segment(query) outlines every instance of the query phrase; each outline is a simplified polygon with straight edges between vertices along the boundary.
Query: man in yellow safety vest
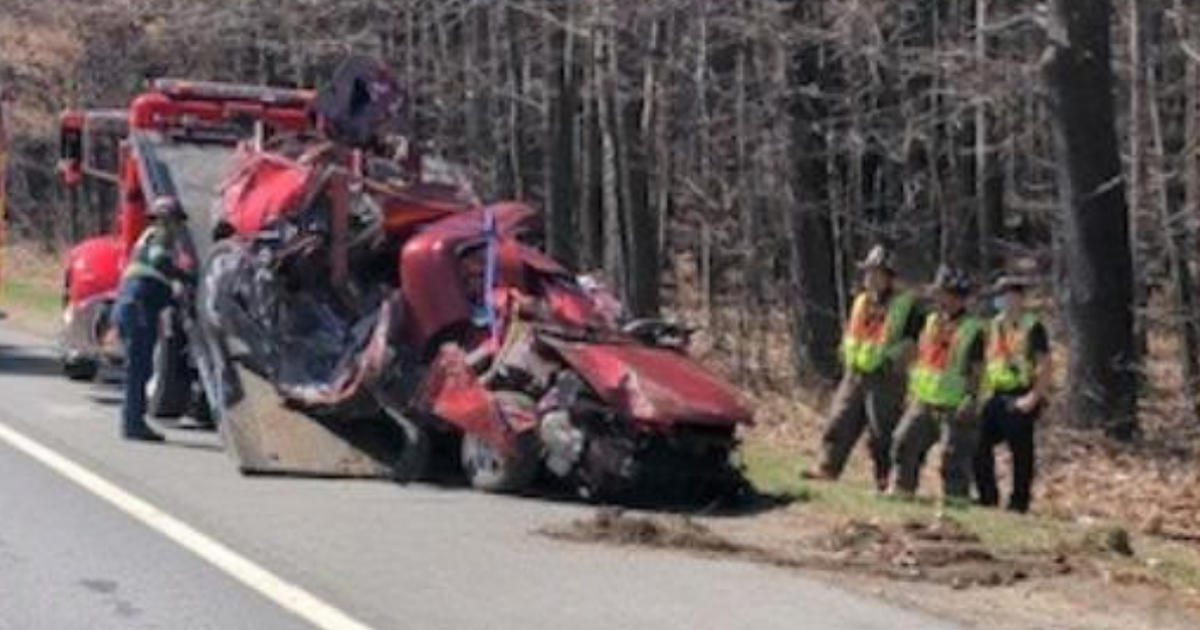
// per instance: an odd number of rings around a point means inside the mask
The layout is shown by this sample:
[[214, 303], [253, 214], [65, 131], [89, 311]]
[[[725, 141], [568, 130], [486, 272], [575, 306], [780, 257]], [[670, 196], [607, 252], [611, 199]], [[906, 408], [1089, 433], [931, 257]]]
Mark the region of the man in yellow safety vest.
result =
[[186, 215], [173, 199], [164, 199], [150, 216], [152, 221], [140, 236], [129, 257], [112, 314], [125, 347], [126, 363], [125, 393], [122, 408], [122, 434], [126, 439], [155, 442], [164, 440], [162, 435], [153, 430], [145, 421], [146, 398], [145, 389], [153, 371], [153, 355], [158, 336], [160, 313], [172, 303], [176, 283], [189, 280], [190, 276], [176, 264], [176, 234], [185, 228]]
[[916, 492], [921, 468], [929, 449], [941, 438], [943, 445], [941, 472], [943, 479], [945, 499], [950, 502], [964, 501], [969, 497], [974, 453], [978, 439], [978, 424], [976, 418], [976, 392], [984, 350], [984, 324], [967, 311], [967, 302], [971, 289], [969, 279], [960, 271], [944, 267], [938, 270], [933, 287], [936, 310], [928, 315], [918, 341], [916, 358], [909, 372], [909, 397], [908, 406], [895, 434], [893, 455], [897, 470], [893, 491], [897, 495], [910, 496]]
[[843, 335], [842, 344], [843, 376], [833, 401], [823, 440], [822, 461], [817, 469], [806, 473], [809, 478], [836, 479], [842, 472], [849, 454], [863, 432], [867, 431], [877, 485], [881, 491], [886, 488], [891, 468], [891, 437], [903, 408], [905, 384], [905, 371], [913, 343], [920, 331], [922, 319], [915, 294], [895, 287], [895, 273], [889, 252], [882, 246], [875, 246], [859, 266], [864, 274], [864, 289], [855, 299]]
[[998, 282], [996, 288], [998, 313], [988, 327], [983, 387], [986, 402], [982, 412], [981, 441], [974, 460], [975, 478], [981, 504], [994, 507], [999, 501], [994, 460], [994, 448], [1001, 443], [1007, 443], [1012, 455], [1013, 484], [1008, 506], [1010, 510], [1023, 513], [1029, 510], [1035, 466], [1034, 430], [1037, 418], [1047, 399], [1051, 372], [1048, 334], [1038, 315], [1025, 306], [1025, 293], [1031, 283], [1028, 278], [1007, 275]]

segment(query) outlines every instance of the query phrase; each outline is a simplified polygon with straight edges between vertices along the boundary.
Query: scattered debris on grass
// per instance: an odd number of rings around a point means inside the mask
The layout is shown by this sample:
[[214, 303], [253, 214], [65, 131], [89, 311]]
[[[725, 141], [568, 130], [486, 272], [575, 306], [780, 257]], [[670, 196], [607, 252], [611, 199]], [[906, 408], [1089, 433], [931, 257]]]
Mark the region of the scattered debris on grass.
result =
[[851, 519], [840, 522], [822, 535], [811, 538], [804, 545], [792, 539], [770, 547], [719, 533], [705, 524], [685, 516], [636, 515], [617, 509], [606, 508], [598, 511], [590, 518], [578, 519], [564, 526], [544, 528], [539, 533], [561, 540], [650, 547], [729, 557], [789, 568], [856, 571], [898, 579], [937, 583], [956, 588], [985, 587], [1009, 585], [1034, 577], [1046, 577], [1070, 573], [1073, 568], [1066, 555], [1015, 557], [1002, 557], [988, 550], [979, 539], [953, 520], [942, 518], [928, 522], [910, 521], [897, 526]]
[[670, 548], [715, 553], [738, 553], [747, 551], [686, 516], [650, 517], [632, 516], [617, 508], [605, 508], [597, 511], [593, 518], [577, 520], [565, 527], [543, 529], [542, 533], [554, 538], [579, 542], [600, 542], [622, 545], [635, 545], [659, 548]]

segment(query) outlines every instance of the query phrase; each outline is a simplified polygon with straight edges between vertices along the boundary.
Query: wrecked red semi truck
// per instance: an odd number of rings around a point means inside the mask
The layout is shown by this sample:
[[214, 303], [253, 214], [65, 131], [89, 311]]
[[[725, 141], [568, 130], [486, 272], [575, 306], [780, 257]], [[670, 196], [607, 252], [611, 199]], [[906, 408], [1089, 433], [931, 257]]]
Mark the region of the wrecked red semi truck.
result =
[[[210, 210], [236, 143], [255, 133], [295, 132], [308, 126], [307, 108], [312, 92], [242, 85], [162, 79], [132, 100], [126, 110], [67, 111], [60, 118], [60, 176], [72, 201], [71, 228], [73, 237], [86, 230], [97, 234], [76, 244], [65, 257], [63, 327], [61, 337], [63, 371], [71, 379], [91, 380], [103, 362], [120, 360], [120, 350], [109, 316], [128, 256], [148, 221], [147, 210], [154, 195], [176, 197], [189, 217], [189, 229], [200, 248], [206, 247]], [[160, 417], [177, 417], [184, 412], [191, 398], [184, 339], [178, 325], [169, 318], [155, 359], [156, 371], [151, 383], [150, 411]]]
[[610, 295], [586, 285], [534, 246], [541, 230], [536, 211], [521, 203], [480, 204], [463, 178], [441, 177], [430, 159], [399, 162], [328, 143], [293, 139], [264, 151], [245, 150], [222, 197], [225, 240], [215, 245], [204, 267], [196, 299], [199, 327], [205, 338], [201, 374], [226, 443], [244, 472], [420, 477], [428, 464], [431, 442], [451, 442], [472, 486], [490, 491], [519, 492], [543, 469], [591, 496], [617, 496], [644, 483], [712, 494], [726, 489], [737, 476], [729, 462], [739, 425], [750, 423], [750, 414], [733, 390], [686, 354], [687, 331], [660, 321], [619, 322]]

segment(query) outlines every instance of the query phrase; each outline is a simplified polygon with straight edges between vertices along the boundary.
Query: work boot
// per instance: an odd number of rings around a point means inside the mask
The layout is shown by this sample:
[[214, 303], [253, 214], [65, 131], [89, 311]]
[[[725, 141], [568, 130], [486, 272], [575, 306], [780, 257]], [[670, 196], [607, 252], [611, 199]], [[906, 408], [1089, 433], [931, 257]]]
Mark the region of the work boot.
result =
[[136, 430], [128, 431], [123, 432], [123, 438], [127, 440], [136, 441], [157, 443], [165, 441], [165, 437], [161, 434], [147, 426]]
[[801, 479], [805, 480], [826, 481], [837, 481], [838, 475], [825, 466], [820, 466], [815, 468], [810, 468], [802, 470], [800, 474]]

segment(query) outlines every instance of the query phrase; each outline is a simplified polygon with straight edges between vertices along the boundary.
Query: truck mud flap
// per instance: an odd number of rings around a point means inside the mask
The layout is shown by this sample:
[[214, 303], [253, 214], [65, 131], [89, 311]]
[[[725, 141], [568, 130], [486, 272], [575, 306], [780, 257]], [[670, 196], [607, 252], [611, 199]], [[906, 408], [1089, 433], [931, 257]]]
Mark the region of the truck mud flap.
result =
[[399, 457], [406, 444], [404, 433], [397, 424], [380, 419], [339, 420], [314, 417], [287, 405], [269, 382], [246, 368], [235, 364], [232, 368], [234, 377], [240, 382], [237, 399], [227, 401], [219, 426], [227, 450], [237, 462], [241, 472], [252, 474], [275, 474], [326, 477], [394, 478], [401, 476]]

